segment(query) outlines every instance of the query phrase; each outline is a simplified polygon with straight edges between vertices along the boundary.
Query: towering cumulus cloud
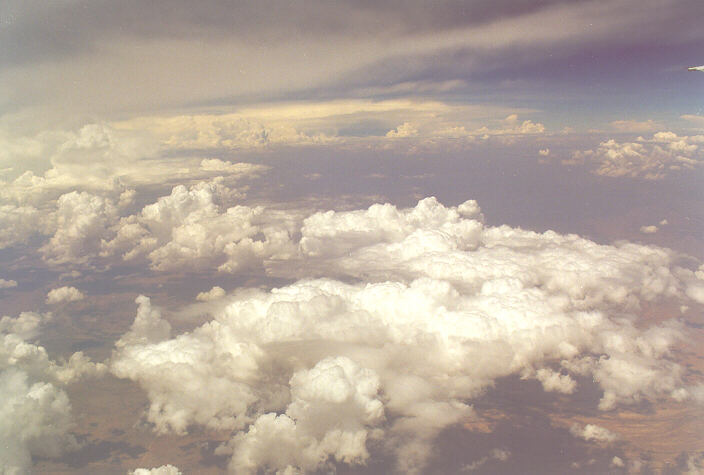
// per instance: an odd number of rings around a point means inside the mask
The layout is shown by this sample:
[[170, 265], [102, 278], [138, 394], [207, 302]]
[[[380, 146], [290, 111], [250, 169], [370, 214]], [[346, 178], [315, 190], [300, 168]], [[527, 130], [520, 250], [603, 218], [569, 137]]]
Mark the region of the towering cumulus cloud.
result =
[[271, 210], [267, 211], [262, 207], [234, 206], [227, 208], [223, 204], [230, 201], [238, 193], [217, 181], [199, 183], [188, 188], [181, 185], [174, 187], [170, 195], [159, 198], [155, 203], [145, 206], [139, 214], [123, 218], [116, 227], [114, 238], [110, 241], [102, 240], [103, 254], [121, 253], [124, 259], [129, 260], [147, 256], [153, 269], [164, 271], [180, 270], [184, 265], [207, 269], [217, 268], [224, 271], [234, 272], [255, 264], [263, 258], [279, 255], [286, 256], [293, 250], [289, 237], [291, 224], [287, 224], [288, 217]]
[[271, 259], [266, 263], [269, 273], [298, 278], [294, 284], [268, 291], [258, 289], [240, 290], [208, 303], [213, 318], [195, 330], [174, 336], [168, 322], [146, 297], [140, 297], [137, 320], [117, 344], [111, 365], [115, 375], [140, 382], [151, 400], [147, 416], [157, 431], [185, 433], [192, 424], [232, 431], [232, 437], [217, 452], [229, 455], [232, 473], [253, 473], [264, 468], [286, 473], [331, 469], [335, 464], [366, 464], [375, 456], [394, 456], [399, 472], [421, 472], [439, 432], [474, 416], [472, 402], [500, 378], [514, 375], [539, 381], [544, 390], [572, 394], [580, 391], [577, 376], [590, 376], [602, 389], [598, 409], [606, 411], [643, 400], [690, 398], [692, 392], [683, 379], [684, 369], [668, 358], [670, 348], [682, 335], [677, 322], [648, 327], [637, 322], [637, 310], [646, 302], [669, 298], [687, 300], [686, 291], [698, 277], [694, 271], [679, 268], [672, 251], [634, 244], [600, 245], [575, 235], [541, 234], [504, 226], [486, 227], [478, 205], [472, 201], [448, 208], [430, 197], [409, 210], [387, 204], [356, 211], [315, 213], [302, 221], [294, 259]]
[[62, 386], [85, 375], [97, 375], [105, 371], [105, 365], [92, 363], [80, 352], [72, 355], [68, 362], [60, 363], [50, 360], [44, 348], [31, 342], [44, 322], [51, 318], [51, 314], [43, 315], [31, 312], [24, 312], [15, 318], [7, 316], [0, 319], [0, 396], [0, 472], [10, 474], [29, 473], [31, 466], [32, 456], [55, 457], [79, 447], [78, 443], [70, 431], [73, 426], [70, 401]]

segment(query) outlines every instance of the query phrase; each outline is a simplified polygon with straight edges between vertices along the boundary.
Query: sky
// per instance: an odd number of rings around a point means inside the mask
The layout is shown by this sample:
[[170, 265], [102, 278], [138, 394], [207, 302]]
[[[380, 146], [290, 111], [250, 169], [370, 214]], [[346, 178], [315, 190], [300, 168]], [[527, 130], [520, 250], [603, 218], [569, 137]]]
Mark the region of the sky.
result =
[[35, 1], [5, 0], [0, 6], [0, 470], [4, 473], [96, 473], [173, 475], [183, 473], [419, 473], [701, 473], [704, 469], [704, 187], [704, 71], [689, 69], [704, 64], [704, 4], [696, 0], [302, 1]]

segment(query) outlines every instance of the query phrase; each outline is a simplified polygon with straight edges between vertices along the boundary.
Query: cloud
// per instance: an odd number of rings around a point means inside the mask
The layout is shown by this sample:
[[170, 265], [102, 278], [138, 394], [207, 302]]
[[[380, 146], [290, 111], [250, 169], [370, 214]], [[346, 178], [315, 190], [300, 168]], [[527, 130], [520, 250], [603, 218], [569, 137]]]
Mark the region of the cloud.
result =
[[412, 124], [408, 122], [404, 122], [395, 129], [387, 132], [386, 137], [392, 138], [396, 138], [413, 137], [418, 135], [418, 130]]
[[700, 145], [704, 140], [704, 136], [679, 136], [672, 132], [657, 132], [649, 139], [640, 138], [635, 142], [618, 142], [612, 139], [600, 143], [598, 148], [584, 151], [578, 151], [573, 154], [571, 164], [588, 163], [595, 167], [591, 170], [594, 174], [611, 177], [624, 177], [639, 178], [649, 180], [658, 180], [675, 171], [689, 169], [694, 169], [704, 164], [704, 158]]
[[685, 292], [688, 297], [701, 304], [704, 304], [704, 264], [701, 264], [697, 270], [693, 272], [688, 270], [681, 270], [682, 279], [686, 282], [686, 287]]
[[[228, 114], [209, 114], [142, 116], [120, 121], [89, 123], [73, 129], [50, 130], [24, 136], [12, 135], [0, 128], [0, 138], [5, 137], [11, 152], [0, 158], [12, 166], [5, 176], [0, 176], [0, 249], [25, 244], [33, 238], [50, 236], [52, 242], [41, 250], [46, 261], [58, 266], [73, 262], [83, 265], [94, 255], [101, 253], [98, 232], [134, 206], [142, 197], [164, 192], [179, 184], [188, 187], [203, 181], [218, 182], [243, 196], [246, 186], [240, 182], [263, 175], [269, 167], [260, 164], [232, 162], [219, 157], [234, 150], [269, 150], [276, 147], [309, 146], [392, 149], [414, 153], [448, 147], [468, 147], [477, 140], [495, 137], [507, 140], [544, 131], [542, 124], [520, 120], [512, 108], [449, 103], [440, 101], [401, 99], [376, 101], [356, 99], [293, 103], [287, 102], [253, 105]], [[383, 134], [390, 129], [390, 136], [404, 136], [407, 140], [389, 140]], [[25, 160], [21, 147], [26, 147], [36, 159]], [[87, 213], [80, 226], [75, 226], [82, 211]], [[81, 255], [71, 244], [85, 249]]]
[[544, 390], [547, 392], [553, 391], [568, 394], [574, 393], [577, 383], [568, 375], [555, 372], [547, 368], [541, 368], [536, 372], [535, 377], [542, 385]]
[[653, 234], [657, 233], [662, 226], [667, 226], [668, 222], [665, 218], [658, 223], [658, 225], [646, 225], [639, 227], [639, 231], [644, 234]]
[[17, 287], [17, 283], [15, 280], [11, 280], [1, 279], [0, 277], [0, 289], [14, 288]]
[[[173, 270], [186, 261], [198, 268], [214, 265], [217, 261], [225, 269], [233, 270], [241, 266], [256, 265], [264, 256], [285, 255], [290, 225], [287, 221], [294, 220], [295, 216], [273, 211], [266, 213], [264, 207], [226, 206], [232, 201], [242, 196], [240, 192], [223, 184], [224, 180], [220, 177], [208, 182], [200, 182], [190, 187], [179, 185], [174, 187], [170, 195], [161, 197], [156, 202], [147, 205], [137, 214], [122, 216], [121, 204], [105, 196], [75, 191], [60, 196], [56, 203], [56, 211], [49, 212], [50, 237], [39, 249], [45, 262], [53, 266], [81, 266], [110, 265], [110, 259], [116, 255], [127, 261], [146, 259], [158, 270]], [[134, 193], [122, 193], [120, 201], [131, 201]]]
[[46, 221], [42, 219], [44, 215], [37, 209], [30, 206], [17, 206], [9, 204], [0, 205], [0, 249], [26, 243], [31, 236], [47, 232]]
[[73, 425], [70, 413], [71, 409], [66, 393], [50, 383], [30, 380], [28, 374], [13, 368], [0, 370], [0, 390], [3, 395], [0, 407], [0, 467], [4, 473], [24, 473], [30, 469], [32, 456], [57, 457], [66, 451], [78, 448], [78, 443], [69, 432]]
[[492, 137], [496, 137], [506, 143], [510, 143], [519, 136], [541, 134], [545, 132], [545, 126], [541, 123], [537, 123], [530, 120], [519, 120], [518, 114], [513, 113], [502, 119], [493, 119], [489, 125], [483, 125], [477, 128], [467, 128], [467, 125], [457, 124], [444, 124], [444, 128], [438, 128], [434, 134], [440, 138], [460, 139], [461, 138], [472, 140], [480, 139], [487, 140]]
[[[235, 150], [259, 149], [279, 145], [308, 145], [332, 143], [336, 140], [327, 134], [326, 129], [330, 134], [330, 124], [335, 115], [342, 115], [344, 105], [338, 103], [339, 110], [328, 110], [329, 119], [322, 130], [311, 130], [311, 122], [321, 127], [322, 117], [310, 117], [310, 113], [294, 116], [286, 113], [293, 105], [283, 104], [262, 109], [256, 108], [245, 109], [238, 113], [224, 114], [138, 117], [125, 121], [115, 123], [115, 128], [136, 133], [146, 133], [158, 140], [162, 148], [169, 150], [210, 149], [221, 149]], [[206, 171], [214, 162], [205, 162], [201, 165]], [[313, 103], [308, 105], [312, 110], [321, 105]], [[222, 170], [221, 166], [209, 169]]]
[[530, 120], [519, 121], [517, 114], [511, 114], [502, 121], [503, 128], [495, 133], [530, 134], [535, 134], [544, 132], [545, 128], [543, 124], [535, 123]]
[[23, 204], [39, 205], [47, 200], [54, 199], [69, 190], [78, 190], [107, 191], [120, 189], [122, 180], [130, 181], [128, 176], [139, 164], [139, 159], [143, 157], [154, 157], [157, 148], [144, 137], [136, 134], [130, 135], [115, 130], [104, 124], [88, 124], [75, 131], [60, 130], [40, 133], [35, 137], [22, 139], [38, 141], [47, 159], [43, 165], [44, 173], [38, 174], [31, 170], [16, 169], [18, 176], [4, 187], [1, 197]]
[[22, 312], [18, 317], [14, 318], [7, 316], [3, 316], [0, 320], [0, 331], [7, 334], [12, 334], [21, 339], [24, 340], [30, 339], [36, 337], [40, 325], [52, 318], [52, 314], [40, 314], [33, 312]]
[[[485, 73], [539, 63], [550, 55], [559, 58], [608, 42], [612, 46], [667, 39], [676, 45], [701, 39], [689, 2], [677, 1], [664, 12], [634, 8], [638, 3], [629, 0], [591, 3], [561, 1], [472, 3], [438, 2], [431, 12], [426, 4], [350, 5], [338, 2], [301, 9], [279, 5], [233, 7], [225, 1], [206, 1], [194, 15], [191, 5], [181, 4], [170, 13], [158, 3], [135, 10], [134, 5], [104, 5], [81, 1], [41, 8], [37, 4], [7, 7], [14, 20], [2, 31], [3, 57], [2, 81], [9, 86], [6, 101], [18, 108], [50, 104], [55, 111], [75, 110], [102, 115], [199, 105], [274, 96], [299, 97], [322, 91], [343, 94], [350, 89], [371, 88], [426, 81], [431, 70], [438, 84], [469, 77], [475, 82]], [[484, 84], [496, 85], [494, 74]], [[55, 21], [42, 21], [48, 15]]]
[[100, 240], [104, 233], [111, 223], [117, 220], [119, 213], [113, 202], [109, 199], [85, 192], [78, 192], [74, 191], [63, 195], [57, 200], [56, 223], [56, 231], [49, 241], [40, 250], [45, 260], [51, 264], [80, 264], [87, 263], [91, 257], [98, 253], [100, 248]]
[[[0, 193], [0, 197], [24, 207], [23, 211], [28, 212], [32, 206], [42, 207], [67, 192], [86, 192], [116, 199], [120, 194], [129, 193], [131, 188], [170, 186], [177, 182], [191, 182], [221, 176], [232, 182], [248, 176], [256, 176], [266, 170], [266, 166], [247, 163], [234, 163], [215, 158], [206, 158], [174, 152], [188, 145], [184, 143], [172, 144], [167, 137], [157, 135], [146, 126], [138, 129], [104, 123], [89, 123], [76, 130], [58, 130], [38, 133], [36, 137], [19, 137], [14, 141], [30, 140], [35, 141], [48, 159], [37, 168], [44, 172], [19, 167], [19, 155], [8, 155], [8, 160], [13, 166], [14, 179], [6, 182]], [[189, 130], [183, 134], [202, 136], [205, 132]]]
[[509, 451], [501, 449], [493, 449], [490, 454], [479, 459], [475, 461], [470, 464], [466, 465], [462, 468], [462, 472], [469, 472], [474, 471], [479, 469], [489, 461], [493, 459], [503, 462], [509, 459], [511, 455]]
[[[506, 226], [485, 227], [478, 204], [470, 200], [456, 207], [446, 207], [431, 197], [406, 210], [380, 203], [365, 210], [318, 212], [303, 220], [293, 256], [264, 261], [268, 273], [299, 280], [272, 290], [240, 289], [210, 304], [211, 319], [194, 330], [174, 335], [167, 318], [144, 297], [138, 298], [138, 313], [132, 328], [117, 342], [110, 369], [118, 377], [134, 380], [144, 388], [150, 401], [146, 416], [158, 432], [186, 433], [192, 425], [232, 431], [232, 438], [217, 451], [230, 457], [230, 470], [245, 473], [264, 469], [313, 471], [330, 469], [334, 464], [362, 464], [370, 460], [370, 445], [396, 458], [398, 471], [422, 472], [438, 433], [473, 416], [471, 402], [503, 377], [515, 375], [540, 381], [545, 390], [572, 394], [580, 392], [577, 376], [593, 380], [603, 391], [597, 408], [606, 411], [645, 400], [680, 399], [689, 393], [683, 378], [686, 370], [671, 360], [670, 349], [684, 335], [677, 321], [648, 326], [638, 321], [637, 312], [642, 303], [668, 298], [687, 302], [686, 288], [699, 280], [694, 271], [678, 268], [672, 251], [636, 244], [600, 245], [574, 235], [540, 234]], [[208, 388], [208, 397], [203, 399], [201, 388]]]
[[[391, 146], [404, 147], [435, 141], [455, 143], [457, 138], [467, 139], [467, 145], [476, 137], [500, 135], [527, 135], [545, 132], [544, 125], [527, 120], [519, 121], [516, 111], [526, 113], [533, 111], [497, 106], [465, 104], [414, 98], [398, 98], [374, 101], [362, 99], [340, 99], [325, 101], [287, 102], [256, 104], [240, 109], [236, 113], [170, 116], [138, 117], [112, 124], [117, 129], [134, 133], [148, 134], [158, 140], [162, 148], [169, 150], [261, 150], [291, 146], [331, 146], [387, 148]], [[386, 138], [414, 139], [390, 144]]]
[[201, 301], [205, 301], [216, 300], [225, 296], [226, 292], [220, 286], [215, 286], [206, 292], [202, 292], [197, 295], [196, 300]]
[[197, 269], [217, 267], [221, 271], [234, 272], [243, 268], [260, 266], [263, 259], [278, 256], [284, 258], [294, 251], [290, 238], [296, 218], [295, 214], [279, 212], [261, 207], [227, 206], [237, 195], [236, 191], [224, 186], [218, 181], [199, 183], [188, 188], [181, 185], [174, 187], [171, 193], [144, 207], [138, 214], [123, 218], [111, 228], [111, 236], [100, 239], [101, 253], [106, 256], [118, 254], [127, 260], [146, 258], [154, 269], [162, 271], [181, 269], [185, 265]]
[[[384, 421], [383, 404], [379, 398], [379, 376], [372, 370], [360, 367], [346, 356], [322, 359], [312, 369], [296, 371], [289, 380], [291, 399], [284, 414], [268, 413], [259, 416], [249, 427], [247, 431], [239, 433], [229, 443], [233, 453], [229, 468], [232, 473], [256, 473], [258, 468], [265, 466], [278, 471], [289, 472], [299, 468], [308, 473], [323, 468], [329, 459], [352, 465], [365, 463], [369, 457], [366, 445], [368, 439], [378, 435], [369, 430]], [[219, 451], [228, 453], [223, 446]]]
[[631, 120], [619, 120], [610, 122], [612, 128], [620, 132], [639, 133], [648, 132], [652, 132], [662, 127], [659, 123], [652, 120], [641, 121]]
[[83, 377], [95, 377], [105, 372], [105, 365], [93, 363], [80, 352], [73, 354], [66, 363], [50, 360], [44, 348], [29, 341], [37, 336], [40, 326], [51, 318], [51, 314], [39, 314], [31, 312], [24, 312], [15, 318], [5, 316], [0, 321], [0, 392], [3, 396], [0, 402], [0, 470], [4, 473], [25, 473], [30, 471], [32, 458], [36, 456], [47, 458], [57, 457], [68, 451], [80, 448], [77, 440], [70, 432], [74, 426], [69, 399], [62, 386]]
[[149, 469], [143, 468], [139, 468], [129, 472], [129, 475], [181, 475], [182, 473], [178, 468], [172, 465], [169, 464], [158, 467]]
[[579, 427], [578, 425], [574, 425], [570, 428], [570, 432], [576, 437], [582, 438], [587, 441], [592, 441], [608, 443], [615, 441], [618, 437], [616, 434], [603, 427], [592, 424], [587, 424], [583, 427]]
[[38, 336], [41, 325], [52, 319], [52, 313], [42, 314], [32, 312], [22, 312], [18, 317], [3, 316], [0, 320], [0, 337], [2, 337], [0, 349], [0, 369], [13, 368], [29, 373], [31, 378], [49, 381], [61, 385], [70, 383], [82, 378], [100, 376], [107, 368], [101, 363], [94, 363], [81, 352], [77, 352], [71, 355], [68, 360], [55, 361], [50, 359], [44, 347], [30, 342]]
[[46, 303], [51, 304], [55, 304], [65, 302], [71, 302], [81, 300], [84, 298], [84, 294], [80, 291], [74, 287], [66, 286], [50, 290], [48, 294], [47, 293]]

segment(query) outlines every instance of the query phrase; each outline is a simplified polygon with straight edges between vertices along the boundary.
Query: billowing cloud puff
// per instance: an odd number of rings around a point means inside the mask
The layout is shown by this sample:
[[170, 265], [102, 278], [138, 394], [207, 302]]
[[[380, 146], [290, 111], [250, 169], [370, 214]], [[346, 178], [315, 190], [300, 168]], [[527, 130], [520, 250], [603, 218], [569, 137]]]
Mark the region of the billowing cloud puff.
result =
[[478, 205], [471, 200], [457, 207], [446, 207], [429, 198], [409, 210], [378, 204], [366, 210], [316, 213], [303, 221], [297, 259], [270, 265], [269, 271], [305, 278], [305, 274], [333, 276], [346, 280], [306, 279], [269, 291], [257, 289], [240, 290], [212, 304], [212, 320], [191, 331], [172, 337], [170, 325], [145, 297], [140, 297], [138, 315], [130, 331], [117, 343], [111, 366], [114, 375], [136, 381], [145, 389], [151, 403], [146, 415], [157, 431], [185, 433], [192, 424], [233, 431], [233, 437], [217, 451], [231, 456], [230, 469], [239, 474], [266, 468], [283, 472], [323, 470], [336, 463], [361, 464], [370, 458], [370, 445], [396, 456], [399, 471], [421, 471], [438, 432], [473, 416], [471, 401], [503, 377], [515, 375], [540, 381], [545, 390], [570, 394], [580, 391], [575, 376], [589, 376], [603, 391], [598, 409], [606, 410], [645, 399], [684, 398], [689, 392], [683, 381], [684, 369], [669, 359], [670, 348], [682, 335], [677, 322], [642, 328], [634, 313], [643, 302], [668, 297], [686, 299], [687, 279], [696, 279], [694, 272], [677, 269], [671, 251], [636, 244], [600, 245], [573, 235], [540, 234], [504, 226], [484, 227]]
[[181, 475], [182, 473], [178, 468], [172, 465], [169, 464], [150, 469], [143, 468], [139, 468], [129, 472], [129, 475]]
[[495, 129], [485, 127], [476, 131], [475, 134], [485, 133], [491, 135], [502, 135], [511, 134], [516, 135], [544, 133], [545, 129], [544, 125], [540, 123], [536, 123], [530, 120], [526, 120], [520, 121], [517, 114], [511, 114], [499, 122], [500, 126]]
[[78, 444], [74, 437], [67, 432], [72, 428], [71, 407], [65, 392], [50, 383], [30, 380], [27, 373], [14, 368], [0, 370], [0, 392], [3, 396], [0, 402], [0, 467], [3, 473], [27, 473], [31, 465], [31, 459], [33, 455], [48, 457], [60, 456], [64, 451], [77, 448]]
[[56, 215], [57, 229], [49, 241], [40, 250], [48, 262], [54, 264], [77, 264], [84, 263], [99, 252], [101, 239], [107, 228], [118, 218], [118, 211], [113, 202], [106, 198], [85, 192], [78, 192], [74, 191], [63, 195], [58, 199]]
[[[366, 448], [367, 439], [379, 434], [369, 430], [385, 419], [379, 392], [379, 378], [373, 370], [362, 368], [349, 358], [340, 356], [322, 359], [311, 369], [303, 369], [295, 372], [289, 381], [291, 398], [284, 414], [268, 413], [259, 416], [249, 427], [247, 431], [238, 434], [228, 443], [234, 453], [229, 468], [234, 473], [256, 473], [257, 469], [264, 466], [287, 473], [299, 468], [306, 472], [314, 471], [323, 467], [329, 458], [348, 464], [364, 463], [370, 457]], [[227, 449], [222, 446], [221, 451], [227, 453]]]
[[31, 312], [23, 312], [17, 317], [3, 316], [0, 320], [0, 331], [6, 334], [13, 334], [23, 340], [31, 339], [37, 336], [38, 330], [41, 325], [52, 318], [52, 313], [42, 314]]
[[36, 336], [39, 328], [43, 322], [51, 318], [50, 314], [43, 315], [31, 312], [24, 312], [15, 318], [5, 316], [0, 321], [0, 416], [0, 472], [5, 473], [28, 473], [33, 456], [56, 457], [67, 451], [78, 448], [78, 443], [70, 431], [73, 426], [70, 401], [61, 386], [84, 376], [98, 376], [106, 370], [105, 365], [93, 363], [80, 352], [72, 355], [68, 362], [57, 363], [49, 358], [45, 349], [28, 341]]
[[197, 295], [196, 299], [199, 301], [206, 301], [215, 300], [223, 297], [226, 293], [222, 287], [215, 286], [206, 292], [202, 292]]
[[163, 270], [181, 269], [185, 265], [197, 268], [208, 268], [217, 267], [221, 270], [233, 272], [260, 263], [264, 258], [288, 256], [294, 249], [290, 238], [297, 215], [256, 207], [241, 206], [225, 207], [237, 193], [217, 181], [201, 182], [189, 188], [181, 185], [174, 187], [170, 194], [143, 208], [141, 213], [124, 218], [116, 225], [114, 238], [101, 242], [103, 254], [121, 254], [125, 260], [146, 257], [154, 269]]
[[587, 424], [583, 427], [576, 425], [571, 426], [570, 431], [574, 436], [589, 441], [593, 440], [599, 442], [604, 442], [608, 443], [617, 440], [617, 435], [611, 431], [603, 427], [592, 424]]
[[53, 235], [40, 249], [44, 260], [51, 265], [82, 265], [109, 264], [108, 259], [116, 255], [127, 261], [146, 259], [154, 269], [164, 271], [182, 268], [185, 263], [196, 268], [210, 268], [217, 266], [226, 271], [235, 271], [241, 268], [260, 264], [264, 258], [286, 256], [296, 249], [290, 239], [294, 223], [300, 220], [297, 214], [268, 210], [262, 207], [227, 206], [241, 196], [240, 192], [223, 184], [223, 179], [217, 178], [208, 182], [200, 182], [190, 187], [179, 185], [173, 188], [171, 193], [144, 207], [139, 213], [120, 217], [121, 201], [133, 199], [133, 193], [123, 192], [117, 204], [111, 198], [84, 192], [73, 192], [62, 195], [57, 201], [57, 210], [49, 215], [54, 224]]
[[477, 202], [469, 201], [455, 208], [447, 208], [432, 197], [419, 202], [415, 208], [399, 210], [391, 205], [375, 205], [363, 211], [316, 213], [305, 220], [301, 232], [300, 247], [310, 269], [323, 268], [322, 275], [342, 275], [376, 280], [427, 277], [449, 281], [466, 291], [478, 292], [484, 287], [528, 289], [536, 287], [571, 299], [573, 305], [585, 309], [606, 303], [636, 306], [638, 299], [651, 300], [660, 295], [678, 295], [678, 281], [670, 269], [675, 257], [671, 251], [659, 248], [623, 243], [613, 246], [600, 245], [575, 235], [561, 235], [551, 231], [540, 234], [506, 226], [483, 227]]
[[81, 300], [84, 298], [84, 294], [75, 287], [67, 286], [62, 287], [50, 290], [47, 295], [46, 302], [49, 304], [54, 304], [64, 302], [71, 302]]
[[704, 263], [696, 271], [692, 271], [684, 269], [680, 269], [679, 272], [680, 277], [686, 284], [685, 292], [688, 297], [701, 304], [704, 304]]
[[[413, 138], [413, 145], [435, 140], [465, 138], [469, 144], [473, 138], [498, 135], [530, 135], [545, 132], [545, 126], [530, 120], [519, 120], [517, 113], [510, 113], [511, 109], [492, 106], [469, 105], [437, 101], [400, 99], [374, 101], [357, 99], [322, 102], [264, 104], [243, 109], [234, 114], [142, 117], [115, 124], [117, 129], [146, 132], [158, 138], [163, 147], [170, 150], [191, 149], [259, 149], [272, 146], [329, 145], [388, 147], [390, 143], [385, 138]], [[386, 127], [386, 134], [370, 131], [359, 136], [346, 135], [339, 132], [366, 122], [378, 123], [380, 128]], [[490, 121], [486, 124], [486, 117], [498, 117]]]
[[37, 209], [31, 206], [17, 206], [9, 204], [2, 204], [0, 207], [0, 249], [19, 244], [25, 243], [30, 236], [46, 232], [46, 223], [42, 221], [43, 214]]
[[396, 138], [413, 137], [418, 135], [418, 131], [416, 127], [412, 124], [408, 122], [404, 122], [395, 129], [389, 131], [385, 136], [391, 138]]
[[535, 379], [541, 382], [543, 389], [548, 392], [554, 391], [569, 394], [573, 393], [576, 387], [576, 381], [566, 374], [562, 374], [554, 371], [548, 368], [541, 368], [535, 372]]
[[[42, 174], [26, 171], [7, 183], [0, 192], [0, 197], [23, 206], [38, 206], [70, 191], [82, 191], [97, 194], [118, 195], [129, 188], [171, 184], [178, 181], [194, 181], [222, 176], [232, 180], [259, 174], [266, 170], [265, 166], [246, 163], [233, 163], [214, 158], [193, 157], [189, 155], [164, 157], [172, 147], [146, 130], [138, 130], [105, 124], [87, 124], [77, 130], [45, 132], [30, 140], [50, 159], [42, 168], [49, 168]], [[15, 163], [19, 163], [15, 155]]]
[[27, 203], [37, 204], [55, 198], [69, 190], [109, 191], [122, 189], [123, 185], [118, 177], [123, 177], [130, 174], [130, 168], [135, 169], [140, 158], [154, 156], [156, 151], [155, 147], [136, 134], [126, 134], [103, 124], [89, 124], [76, 131], [55, 131], [51, 133], [45, 132], [33, 139], [49, 158], [49, 168], [41, 176], [31, 171], [26, 171], [9, 183], [0, 193], [3, 198], [16, 201], [22, 204]]
[[[407, 244], [426, 245], [429, 252], [435, 247], [439, 252], [455, 249], [471, 250], [479, 245], [482, 229], [480, 209], [475, 201], [468, 201], [455, 208], [445, 208], [432, 197], [419, 202], [415, 208], [399, 211], [395, 206], [388, 204], [375, 204], [367, 210], [340, 212], [329, 211], [313, 214], [304, 220], [301, 230], [300, 250], [305, 257], [312, 259], [323, 258], [329, 265], [336, 263], [338, 258], [349, 255], [354, 251], [380, 249], [387, 245], [408, 240]], [[394, 257], [394, 262], [400, 260]]]
[[[33, 138], [18, 139], [8, 159], [14, 167], [8, 169], [14, 178], [7, 180], [0, 174], [0, 249], [27, 243], [33, 236], [50, 236], [50, 240], [39, 250], [48, 264], [84, 264], [101, 253], [101, 239], [113, 237], [114, 230], [110, 229], [133, 202], [137, 190], [171, 187], [177, 183], [191, 183], [207, 179], [231, 184], [243, 178], [257, 176], [267, 170], [267, 166], [248, 163], [235, 163], [215, 158], [204, 158], [189, 154], [174, 156], [169, 151], [169, 145], [150, 135], [148, 131], [117, 128], [106, 124], [88, 124], [75, 131], [43, 132]], [[21, 145], [36, 155], [46, 156], [45, 163], [33, 164], [34, 171], [21, 169]], [[233, 190], [229, 190], [232, 196], [238, 194]]]
[[462, 469], [463, 472], [471, 472], [479, 469], [492, 459], [503, 462], [509, 459], [511, 455], [509, 451], [501, 449], [493, 449], [490, 454], [479, 459], [469, 464], [464, 466]]
[[282, 120], [275, 116], [286, 113], [280, 109], [265, 117], [260, 116], [254, 110], [243, 114], [199, 115], [160, 117], [143, 117], [116, 124], [118, 127], [138, 131], [148, 131], [161, 141], [163, 148], [175, 150], [184, 149], [255, 149], [273, 145], [306, 145], [332, 142], [333, 138], [320, 131], [308, 134], [295, 127], [303, 125], [293, 117], [285, 117], [289, 120]]
[[594, 165], [593, 173], [604, 176], [641, 178], [649, 180], [655, 180], [663, 178], [670, 172], [675, 170], [690, 169], [700, 166], [704, 161], [700, 144], [704, 141], [704, 136], [700, 135], [690, 136], [679, 136], [672, 132], [657, 132], [649, 139], [639, 138], [634, 142], [618, 142], [612, 139], [600, 143], [597, 149], [575, 152], [569, 164], [588, 162]]
[[8, 280], [0, 278], [0, 289], [4, 289], [17, 287], [17, 282], [14, 280]]
[[41, 314], [33, 312], [23, 312], [17, 317], [4, 316], [0, 321], [0, 369], [12, 367], [26, 372], [33, 378], [64, 384], [69, 383], [84, 377], [98, 376], [106, 370], [105, 366], [101, 363], [94, 363], [80, 351], [71, 355], [67, 361], [55, 361], [50, 359], [44, 347], [31, 342], [38, 335], [41, 325], [52, 318], [52, 314]]

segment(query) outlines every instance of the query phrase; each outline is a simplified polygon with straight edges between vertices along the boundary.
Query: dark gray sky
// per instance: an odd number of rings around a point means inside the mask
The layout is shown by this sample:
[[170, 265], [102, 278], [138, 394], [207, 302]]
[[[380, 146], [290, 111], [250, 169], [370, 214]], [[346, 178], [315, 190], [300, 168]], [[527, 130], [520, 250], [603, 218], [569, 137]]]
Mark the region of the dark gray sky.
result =
[[[194, 7], [190, 2], [59, 2], [45, 3], [9, 1], [2, 5], [0, 79], [9, 86], [0, 101], [0, 110], [14, 114], [25, 108], [60, 108], [64, 115], [82, 113], [92, 118], [177, 108], [215, 106], [223, 110], [251, 101], [333, 99], [363, 96], [375, 99], [408, 94], [398, 84], [424, 82], [426, 88], [423, 95], [465, 103], [496, 103], [541, 109], [557, 119], [547, 122], [556, 126], [569, 113], [576, 126], [621, 119], [673, 118], [685, 111], [696, 114], [700, 111], [701, 81], [682, 72], [697, 61], [704, 41], [699, 23], [703, 8], [698, 1], [572, 1], [372, 2], [235, 2], [207, 0]], [[449, 81], [456, 82], [449, 91], [441, 86]]]

